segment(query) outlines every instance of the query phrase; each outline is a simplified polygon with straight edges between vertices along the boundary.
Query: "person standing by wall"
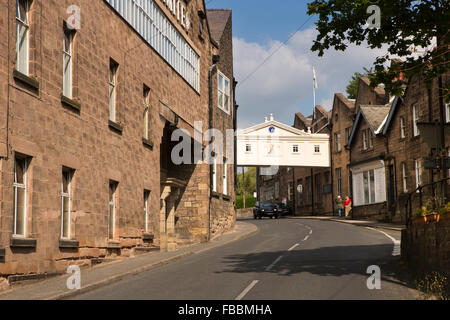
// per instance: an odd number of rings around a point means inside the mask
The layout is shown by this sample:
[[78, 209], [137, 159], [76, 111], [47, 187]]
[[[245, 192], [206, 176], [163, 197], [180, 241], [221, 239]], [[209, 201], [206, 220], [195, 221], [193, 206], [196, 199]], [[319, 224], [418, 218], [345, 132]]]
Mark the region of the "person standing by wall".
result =
[[349, 196], [347, 196], [346, 195], [344, 204], [345, 210], [345, 217], [349, 217], [347, 216], [349, 215], [352, 208], [351, 203], [352, 205], [352, 202]]
[[342, 217], [343, 212], [344, 208], [343, 202], [344, 204], [344, 202], [340, 195], [338, 195], [335, 201], [337, 206], [338, 214], [339, 217]]

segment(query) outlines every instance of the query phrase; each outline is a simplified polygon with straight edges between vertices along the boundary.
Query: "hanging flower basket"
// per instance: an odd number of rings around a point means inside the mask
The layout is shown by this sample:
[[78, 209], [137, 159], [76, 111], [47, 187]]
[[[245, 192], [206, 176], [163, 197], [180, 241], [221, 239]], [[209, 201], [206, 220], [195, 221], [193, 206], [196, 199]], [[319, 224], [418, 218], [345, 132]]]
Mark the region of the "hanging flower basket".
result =
[[428, 223], [439, 222], [440, 216], [438, 213], [433, 213], [426, 216], [426, 222]]

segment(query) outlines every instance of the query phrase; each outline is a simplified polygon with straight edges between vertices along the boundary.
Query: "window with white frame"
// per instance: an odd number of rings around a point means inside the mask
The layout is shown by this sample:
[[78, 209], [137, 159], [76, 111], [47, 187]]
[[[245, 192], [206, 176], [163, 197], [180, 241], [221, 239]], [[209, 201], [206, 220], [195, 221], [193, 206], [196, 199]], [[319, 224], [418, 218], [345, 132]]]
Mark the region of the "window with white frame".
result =
[[336, 168], [336, 172], [337, 188], [337, 195], [342, 197], [342, 172], [341, 168]]
[[373, 130], [368, 129], [367, 132], [369, 143], [368, 145], [369, 149], [373, 148], [373, 145], [374, 135], [372, 131]]
[[348, 128], [346, 128], [345, 131], [345, 142], [347, 145], [351, 134], [351, 132], [352, 128], [350, 127]]
[[406, 125], [404, 117], [401, 117], [400, 120], [400, 135], [403, 140], [406, 136]]
[[72, 98], [72, 68], [73, 46], [73, 32], [65, 28], [63, 30], [63, 95], [68, 98]]
[[420, 188], [418, 187], [422, 186], [422, 165], [420, 160], [415, 160], [415, 165], [416, 183], [416, 188]]
[[117, 199], [116, 195], [117, 191], [118, 183], [114, 181], [110, 181], [109, 184], [109, 200], [108, 221], [108, 238], [111, 239], [115, 239], [116, 211], [116, 203]]
[[446, 115], [446, 123], [450, 123], [450, 103], [448, 103], [445, 105]]
[[143, 105], [144, 109], [143, 114], [143, 138], [145, 139], [149, 139], [149, 107], [150, 103], [149, 101], [150, 93], [150, 89], [145, 85], [144, 84], [143, 91]]
[[211, 167], [212, 173], [212, 190], [213, 192], [217, 192], [217, 162], [216, 158], [214, 158], [213, 163]]
[[363, 130], [362, 133], [363, 146], [363, 150], [367, 150], [368, 149], [367, 136], [367, 131], [365, 130]]
[[110, 58], [109, 79], [109, 120], [110, 120], [114, 122], [116, 121], [116, 96], [117, 80], [117, 76], [118, 64]]
[[25, 157], [20, 157], [16, 156], [14, 166], [14, 181], [13, 185], [14, 193], [14, 215], [13, 230], [14, 236], [25, 237], [27, 232], [26, 228], [27, 222], [27, 178], [28, 162]]
[[291, 152], [295, 153], [299, 153], [299, 145], [293, 145], [293, 150], [292, 148], [293, 151]]
[[419, 109], [417, 104], [416, 103], [413, 107], [412, 113], [413, 117], [413, 136], [415, 137], [420, 135], [420, 132], [417, 124], [419, 120]]
[[406, 163], [402, 163], [402, 178], [403, 188], [403, 192], [406, 193], [408, 192], [407, 183], [407, 170]]
[[146, 233], [149, 232], [149, 203], [150, 191], [148, 190], [144, 190], [144, 201], [143, 205], [144, 217], [144, 230]]
[[224, 195], [228, 195], [228, 168], [227, 161], [225, 158], [223, 165], [223, 193]]
[[371, 204], [375, 203], [375, 174], [374, 170], [371, 170], [363, 172], [363, 179], [364, 199], [364, 203], [367, 204]]
[[315, 145], [314, 148], [314, 152], [316, 153], [320, 153], [320, 145]]
[[154, 48], [165, 61], [175, 69], [178, 74], [182, 77], [198, 92], [200, 91], [200, 57], [189, 44], [183, 36], [159, 7], [154, 0], [107, 0], [110, 6], [130, 24], [136, 32], [140, 34], [150, 46]]
[[342, 136], [338, 133], [336, 133], [334, 134], [335, 146], [335, 152], [340, 152], [341, 150], [340, 136]]
[[246, 152], [252, 152], [252, 145], [250, 144], [246, 144]]
[[62, 173], [62, 190], [61, 188], [62, 196], [61, 223], [61, 239], [71, 239], [71, 212], [72, 192], [71, 188], [72, 184], [73, 171], [67, 168], [63, 168]]
[[16, 0], [16, 67], [15, 65], [16, 70], [26, 75], [30, 74], [29, 73], [29, 14], [30, 0]]
[[228, 114], [230, 114], [230, 82], [228, 78], [220, 72], [218, 74], [218, 107], [222, 110]]

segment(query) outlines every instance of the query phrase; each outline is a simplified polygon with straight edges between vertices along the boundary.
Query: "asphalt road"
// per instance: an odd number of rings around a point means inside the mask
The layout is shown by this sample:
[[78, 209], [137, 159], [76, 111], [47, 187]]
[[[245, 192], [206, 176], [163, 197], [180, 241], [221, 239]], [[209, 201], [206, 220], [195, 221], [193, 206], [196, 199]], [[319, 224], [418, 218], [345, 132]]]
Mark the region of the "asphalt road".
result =
[[417, 292], [385, 276], [381, 267], [381, 290], [369, 290], [367, 286], [367, 268], [372, 265], [380, 265], [393, 259], [394, 239], [400, 239], [400, 232], [386, 232], [391, 238], [379, 231], [330, 221], [288, 219], [272, 220], [263, 220], [248, 220], [258, 226], [259, 232], [249, 238], [212, 250], [185, 258], [176, 262], [135, 276], [102, 288], [75, 297], [72, 299], [101, 299], [174, 300], [266, 300], [335, 299], [417, 299]]

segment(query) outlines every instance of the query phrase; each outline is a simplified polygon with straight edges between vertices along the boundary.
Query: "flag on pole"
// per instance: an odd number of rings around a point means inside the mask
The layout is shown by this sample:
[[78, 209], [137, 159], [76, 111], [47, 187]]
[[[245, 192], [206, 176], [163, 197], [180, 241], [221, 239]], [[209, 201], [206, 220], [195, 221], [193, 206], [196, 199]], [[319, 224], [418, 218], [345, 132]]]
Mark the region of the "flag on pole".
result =
[[316, 74], [314, 67], [313, 68], [313, 75], [314, 89], [317, 89], [318, 88]]

